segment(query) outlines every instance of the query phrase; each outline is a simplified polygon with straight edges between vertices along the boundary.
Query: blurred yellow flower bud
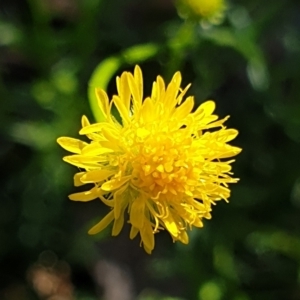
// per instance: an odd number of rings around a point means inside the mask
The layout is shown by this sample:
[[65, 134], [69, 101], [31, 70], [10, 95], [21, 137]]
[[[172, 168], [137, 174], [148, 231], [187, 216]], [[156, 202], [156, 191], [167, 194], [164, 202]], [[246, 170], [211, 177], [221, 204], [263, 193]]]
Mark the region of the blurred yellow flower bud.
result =
[[218, 24], [222, 22], [226, 5], [224, 0], [178, 0], [177, 5], [180, 16], [187, 19], [192, 19], [207, 22], [213, 24]]

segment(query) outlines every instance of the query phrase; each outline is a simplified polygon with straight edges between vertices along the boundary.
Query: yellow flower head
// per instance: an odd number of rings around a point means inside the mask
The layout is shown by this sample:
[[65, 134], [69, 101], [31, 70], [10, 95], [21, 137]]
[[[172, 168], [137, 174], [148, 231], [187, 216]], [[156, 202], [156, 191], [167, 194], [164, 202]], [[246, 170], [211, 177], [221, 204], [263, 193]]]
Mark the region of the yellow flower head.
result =
[[179, 9], [184, 17], [200, 20], [204, 20], [213, 23], [218, 24], [222, 20], [226, 6], [224, 0], [178, 0], [178, 5]]
[[[229, 183], [235, 183], [238, 179], [231, 178], [231, 164], [234, 160], [225, 160], [239, 153], [242, 149], [226, 144], [239, 134], [236, 129], [227, 129], [223, 124], [229, 117], [219, 120], [213, 113], [216, 104], [211, 100], [200, 105], [193, 113], [194, 99], [191, 95], [184, 100], [185, 95], [190, 85], [184, 89], [180, 89], [181, 79], [180, 71], [176, 73], [167, 87], [159, 75], [153, 85], [151, 96], [143, 99], [143, 81], [141, 69], [136, 65], [134, 73], [124, 72], [117, 80], [118, 95], [114, 95], [110, 102], [104, 90], [96, 89], [100, 110], [106, 120], [91, 125], [84, 115], [82, 119], [82, 128], [78, 133], [86, 136], [89, 142], [66, 137], [59, 138], [58, 142], [63, 148], [75, 154], [64, 157], [64, 161], [76, 166], [81, 170], [74, 176], [75, 186], [92, 184], [93, 188], [89, 191], [72, 194], [68, 198], [77, 201], [87, 201], [99, 199], [110, 208], [110, 212], [97, 224], [89, 230], [89, 234], [97, 234], [113, 221], [112, 236], [118, 235], [126, 219], [131, 226], [130, 239], [139, 234], [145, 250], [150, 254], [154, 247], [154, 234], [163, 229], [169, 232], [173, 240], [188, 243], [187, 230], [194, 226], [203, 227], [203, 218], [209, 219], [212, 206], [216, 201], [230, 197]], [[112, 106], [115, 106], [122, 120], [121, 125], [111, 114]], [[123, 216], [126, 212], [130, 215], [127, 219]], [[211, 133], [208, 129], [215, 129]]]

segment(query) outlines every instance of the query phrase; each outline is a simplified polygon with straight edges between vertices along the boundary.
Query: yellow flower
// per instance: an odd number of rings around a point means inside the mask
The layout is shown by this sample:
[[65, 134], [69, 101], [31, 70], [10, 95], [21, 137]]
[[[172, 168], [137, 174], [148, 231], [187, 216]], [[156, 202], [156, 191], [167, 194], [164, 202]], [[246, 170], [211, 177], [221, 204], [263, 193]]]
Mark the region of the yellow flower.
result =
[[224, 0], [178, 0], [179, 9], [184, 17], [207, 21], [211, 23], [218, 24], [222, 20], [226, 6]]
[[[188, 243], [187, 230], [193, 227], [203, 227], [203, 218], [209, 219], [212, 206], [216, 201], [230, 197], [229, 183], [235, 183], [238, 179], [231, 178], [231, 164], [234, 160], [225, 160], [239, 153], [241, 149], [227, 144], [239, 134], [236, 129], [227, 129], [223, 124], [229, 117], [219, 120], [213, 113], [216, 104], [211, 100], [200, 105], [193, 113], [194, 99], [191, 95], [184, 100], [185, 95], [190, 85], [184, 89], [180, 89], [181, 79], [180, 71], [175, 74], [167, 87], [159, 75], [153, 85], [151, 96], [143, 99], [143, 81], [141, 69], [136, 66], [133, 74], [125, 71], [117, 80], [118, 95], [114, 95], [110, 103], [106, 92], [100, 89], [96, 89], [100, 110], [106, 120], [91, 125], [84, 115], [82, 119], [82, 128], [78, 133], [87, 136], [89, 142], [66, 137], [59, 138], [58, 142], [63, 148], [75, 154], [64, 157], [65, 161], [81, 169], [74, 177], [75, 186], [93, 183], [93, 188], [89, 191], [72, 194], [68, 197], [75, 201], [87, 201], [99, 199], [110, 208], [110, 212], [97, 224], [89, 230], [89, 234], [96, 234], [113, 222], [112, 235], [118, 235], [127, 219], [124, 215], [128, 212], [128, 221], [131, 225], [130, 239], [132, 239], [139, 233], [145, 250], [150, 254], [154, 247], [154, 234], [163, 229], [169, 232], [173, 240]], [[121, 124], [111, 115], [112, 106], [116, 108], [122, 120]], [[211, 133], [208, 129], [214, 129]]]

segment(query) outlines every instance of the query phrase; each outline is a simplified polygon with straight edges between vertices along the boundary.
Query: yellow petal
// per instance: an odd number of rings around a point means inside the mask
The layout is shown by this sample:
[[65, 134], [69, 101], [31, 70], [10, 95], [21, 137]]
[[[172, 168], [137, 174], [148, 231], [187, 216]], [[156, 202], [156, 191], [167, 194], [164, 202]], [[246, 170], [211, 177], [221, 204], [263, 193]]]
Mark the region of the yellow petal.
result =
[[177, 103], [180, 105], [184, 96], [189, 88], [190, 88], [191, 84], [188, 84], [185, 89], [181, 92], [177, 98]]
[[114, 129], [116, 128], [112, 128], [106, 127], [108, 128], [103, 128], [102, 131], [103, 136], [107, 139], [108, 142], [118, 145], [120, 140], [120, 132], [116, 130]]
[[128, 109], [122, 101], [121, 98], [117, 96], [113, 96], [113, 101], [117, 108], [117, 109], [119, 112], [123, 122], [123, 124], [125, 124], [129, 123], [130, 119], [130, 115], [129, 108]]
[[90, 133], [101, 132], [104, 126], [105, 128], [108, 124], [109, 123], [100, 122], [102, 123], [97, 123], [89, 125], [86, 126], [82, 128], [79, 132], [80, 135], [85, 135]]
[[126, 200], [123, 194], [126, 187], [123, 188], [119, 190], [114, 193], [114, 213], [115, 219], [113, 227], [112, 234], [114, 236], [118, 235], [122, 229], [124, 224], [124, 212], [126, 208], [128, 205], [128, 203], [126, 203]]
[[174, 118], [179, 120], [184, 118], [192, 111], [194, 104], [194, 97], [191, 96], [187, 98], [183, 104], [176, 108], [176, 109], [173, 115]]
[[241, 148], [228, 145], [226, 145], [224, 150], [218, 155], [218, 158], [228, 158], [236, 155], [239, 154], [242, 150]]
[[231, 165], [230, 165], [227, 163], [213, 163], [215, 164], [215, 168], [218, 172], [222, 173], [226, 173], [230, 172], [232, 168]]
[[99, 189], [96, 187], [95, 187], [91, 189], [91, 190], [83, 192], [76, 193], [69, 195], [69, 199], [75, 201], [82, 201], [84, 202], [93, 200], [97, 198], [98, 198], [99, 193]]
[[123, 227], [124, 223], [124, 214], [120, 215], [118, 219], [115, 219], [113, 226], [112, 232], [112, 236], [117, 236], [119, 234]]
[[107, 95], [105, 91], [101, 89], [96, 88], [95, 91], [98, 102], [99, 107], [102, 113], [105, 117], [106, 118], [108, 118], [110, 114], [109, 100]]
[[72, 138], [66, 137], [61, 137], [57, 139], [57, 143], [62, 147], [68, 151], [74, 153], [80, 154], [82, 149], [88, 144], [80, 140]]
[[138, 233], [139, 231], [139, 229], [133, 226], [131, 226], [130, 235], [130, 239], [134, 239]]
[[151, 93], [151, 97], [150, 97], [153, 102], [156, 102], [158, 98], [158, 87], [157, 82], [153, 82], [152, 87]]
[[108, 148], [102, 147], [100, 142], [91, 142], [93, 143], [89, 144], [82, 149], [82, 154], [87, 155], [93, 156], [96, 155], [100, 155], [109, 153], [114, 152], [113, 150]]
[[161, 101], [164, 99], [166, 91], [165, 83], [162, 77], [160, 76], [158, 76], [157, 79], [157, 99]]
[[152, 122], [154, 115], [153, 117], [154, 109], [154, 105], [152, 99], [148, 98], [147, 97], [144, 101], [140, 111], [140, 117], [143, 122], [148, 123]]
[[141, 230], [143, 228], [145, 217], [145, 212], [144, 214], [145, 206], [145, 201], [143, 197], [144, 196], [139, 196], [139, 197], [135, 199], [131, 205], [130, 212], [130, 222], [132, 225], [133, 226]]
[[131, 179], [131, 175], [127, 176], [126, 176], [119, 179], [113, 179], [106, 182], [102, 184], [101, 189], [104, 191], [112, 191], [120, 187], [130, 180]]
[[[101, 138], [98, 133], [90, 133], [92, 134], [87, 134], [87, 137], [92, 140], [101, 140]], [[85, 127], [90, 126], [90, 123], [87, 117], [83, 115], [82, 118], [81, 122], [82, 124], [83, 129]]]
[[164, 99], [165, 107], [170, 109], [170, 110], [174, 108], [177, 103], [177, 98], [176, 98], [180, 87], [181, 81], [181, 74], [180, 72], [176, 72], [173, 77], [167, 88]]
[[215, 109], [215, 105], [216, 106], [214, 101], [210, 100], [207, 101], [200, 105], [198, 109], [197, 108], [197, 112], [199, 110], [203, 110], [206, 116], [211, 115]]
[[146, 252], [146, 253], [150, 255], [151, 254], [153, 249], [148, 248], [146, 244], [143, 244], [144, 249]]
[[180, 241], [184, 244], [188, 244], [189, 242], [189, 238], [186, 231], [181, 231], [178, 237], [179, 242]]
[[197, 212], [205, 212], [206, 210], [205, 206], [200, 202], [197, 200], [193, 199], [191, 204], [199, 211]]
[[98, 157], [92, 156], [74, 155], [69, 156], [63, 157], [63, 160], [67, 162], [80, 168], [88, 169], [89, 168], [93, 169], [95, 168], [99, 168], [99, 166], [98, 162], [102, 160]]
[[196, 218], [193, 223], [193, 226], [200, 228], [204, 227], [203, 226], [203, 223], [200, 218]]
[[117, 77], [117, 86], [118, 94], [121, 100], [125, 106], [128, 111], [129, 111], [130, 105], [130, 99], [131, 93], [129, 88], [127, 76], [126, 72], [122, 73], [121, 77]]
[[76, 173], [74, 176], [74, 186], [76, 186], [76, 187], [84, 185], [84, 184], [86, 184], [81, 181], [81, 177], [87, 172], [78, 172], [80, 173]]
[[172, 236], [177, 237], [178, 237], [179, 231], [178, 227], [174, 220], [169, 213], [168, 217], [162, 220], [164, 222], [166, 229], [170, 232]]
[[141, 108], [142, 100], [138, 86], [132, 74], [130, 73], [127, 74], [127, 75], [129, 87], [132, 95], [133, 106], [135, 114], [136, 112], [137, 114], [140, 108]]
[[144, 244], [144, 247], [148, 253], [148, 250], [151, 254], [151, 252], [154, 248], [155, 243], [154, 239], [154, 235], [152, 227], [150, 222], [145, 220], [143, 228], [140, 231], [141, 237]]
[[115, 219], [118, 219], [120, 216], [121, 212], [124, 208], [126, 203], [124, 192], [126, 190], [127, 186], [125, 186], [121, 188], [114, 193], [114, 204], [115, 202], [114, 209]]
[[86, 172], [86, 174], [81, 177], [81, 181], [85, 183], [101, 182], [102, 181], [106, 179], [110, 176], [114, 174], [115, 174], [115, 172], [114, 170], [100, 169], [98, 170], [94, 170]]
[[82, 127], [85, 127], [90, 125], [90, 123], [88, 119], [84, 114], [82, 117], [81, 124], [82, 122]]
[[224, 137], [223, 140], [224, 142], [228, 142], [234, 139], [235, 139], [238, 134], [238, 131], [234, 129], [225, 129], [227, 130], [223, 130], [223, 132], [219, 135]]
[[210, 115], [206, 116], [202, 115], [203, 116], [197, 119], [198, 118], [194, 119], [198, 122], [200, 129], [203, 128], [207, 129], [216, 127], [220, 127], [224, 122], [223, 120], [219, 120], [217, 121], [218, 122], [210, 123], [218, 119], [218, 116], [214, 115]]
[[88, 234], [93, 235], [98, 233], [104, 229], [112, 222], [114, 218], [114, 214], [113, 211], [111, 211], [97, 224], [91, 228], [88, 232]]
[[99, 197], [102, 202], [109, 207], [114, 208], [115, 204], [114, 199], [107, 199], [104, 197], [100, 195]]
[[134, 78], [139, 92], [139, 96], [141, 100], [143, 97], [143, 79], [142, 72], [139, 66], [137, 65], [136, 64], [134, 71]]

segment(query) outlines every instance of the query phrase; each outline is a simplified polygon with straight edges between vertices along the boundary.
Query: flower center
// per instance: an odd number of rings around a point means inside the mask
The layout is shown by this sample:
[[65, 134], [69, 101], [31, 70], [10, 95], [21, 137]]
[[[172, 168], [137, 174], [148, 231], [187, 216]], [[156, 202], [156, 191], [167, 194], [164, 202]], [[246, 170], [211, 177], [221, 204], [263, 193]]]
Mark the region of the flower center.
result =
[[132, 186], [142, 190], [146, 193], [153, 199], [157, 199], [162, 197], [166, 199], [174, 198], [174, 195], [185, 194], [192, 196], [194, 190], [197, 186], [201, 170], [198, 165], [204, 161], [198, 155], [196, 160], [196, 148], [193, 144], [194, 140], [186, 131], [186, 129], [177, 129], [172, 131], [168, 126], [159, 130], [156, 128], [138, 128], [135, 132], [131, 131], [131, 134], [127, 135], [126, 138], [128, 161], [132, 162], [130, 168], [132, 168], [132, 178], [131, 182]]

